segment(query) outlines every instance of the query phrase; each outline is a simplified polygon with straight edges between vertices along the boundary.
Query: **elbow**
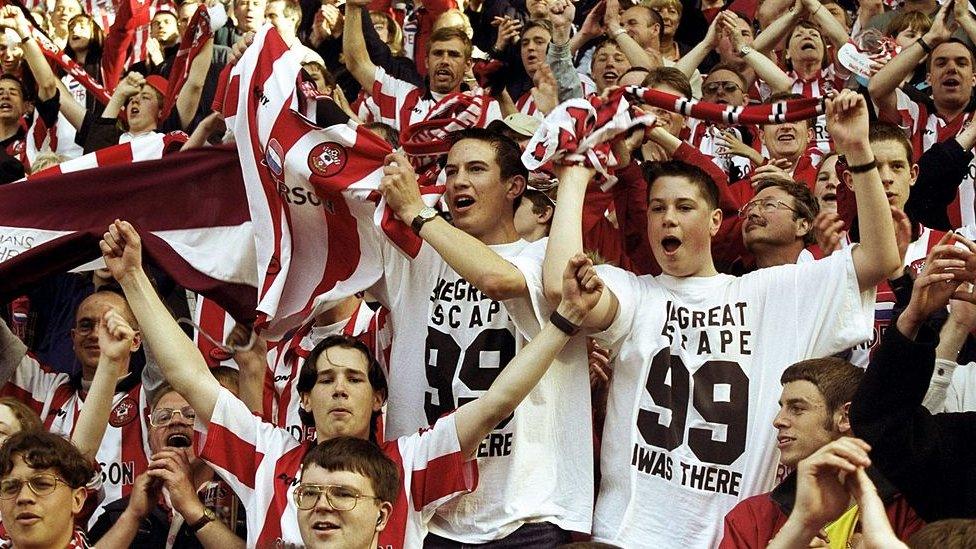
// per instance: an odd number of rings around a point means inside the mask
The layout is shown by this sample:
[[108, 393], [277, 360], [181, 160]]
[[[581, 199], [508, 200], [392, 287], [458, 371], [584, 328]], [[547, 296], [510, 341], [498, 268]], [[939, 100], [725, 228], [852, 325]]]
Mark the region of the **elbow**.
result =
[[47, 82], [38, 85], [38, 93], [37, 97], [41, 100], [47, 100], [52, 98], [56, 94], [58, 90], [56, 82], [52, 81], [51, 82]]
[[489, 273], [482, 277], [475, 286], [491, 299], [497, 301], [503, 301], [521, 295], [524, 289], [524, 281], [516, 280], [516, 277], [510, 276], [506, 274], [499, 274]]

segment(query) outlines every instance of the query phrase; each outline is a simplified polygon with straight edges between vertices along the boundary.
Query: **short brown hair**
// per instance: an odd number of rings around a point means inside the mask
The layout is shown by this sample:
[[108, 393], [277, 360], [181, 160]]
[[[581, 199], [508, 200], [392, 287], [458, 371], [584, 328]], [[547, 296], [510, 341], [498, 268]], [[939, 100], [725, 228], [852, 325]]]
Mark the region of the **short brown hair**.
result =
[[359, 474], [369, 479], [373, 486], [377, 498], [384, 502], [395, 503], [400, 492], [400, 476], [398, 467], [376, 444], [367, 440], [346, 436], [340, 436], [319, 443], [306, 453], [302, 461], [302, 470], [305, 471], [311, 465], [316, 465], [328, 471], [345, 471]]
[[719, 70], [724, 70], [732, 73], [743, 84], [743, 93], [748, 93], [748, 83], [745, 77], [741, 72], [741, 70], [736, 68], [729, 64], [720, 62], [713, 66], [707, 75], [705, 75], [704, 80]]
[[889, 22], [884, 31], [885, 35], [893, 38], [903, 31], [909, 29], [915, 30], [921, 34], [923, 34], [931, 28], [932, 20], [927, 14], [916, 11], [902, 12], [893, 17]]
[[[794, 93], [787, 91], [782, 91], [780, 92], [776, 92], [770, 95], [763, 104], [772, 104], [785, 101], [790, 101], [806, 99], [803, 95]], [[809, 130], [811, 123], [816, 117], [812, 117], [806, 119], [800, 120], [805, 123]], [[777, 123], [767, 123], [770, 124], [779, 124]]]
[[941, 520], [928, 524], [913, 534], [909, 541], [909, 545], [914, 549], [970, 549], [973, 545], [973, 540], [976, 540], [976, 520], [959, 518]]
[[29, 467], [40, 470], [47, 469], [55, 469], [69, 487], [74, 488], [85, 487], [95, 474], [93, 466], [74, 445], [60, 436], [44, 431], [27, 432], [23, 431], [12, 435], [0, 448], [0, 478], [9, 475], [14, 466], [14, 456], [20, 456]]
[[823, 397], [829, 412], [832, 413], [852, 400], [865, 371], [845, 360], [835, 357], [824, 357], [798, 362], [788, 367], [783, 373], [780, 380], [782, 385], [797, 381], [807, 381], [815, 385]]
[[819, 212], [819, 204], [811, 191], [807, 185], [793, 181], [785, 181], [765, 180], [758, 184], [755, 190], [756, 194], [767, 188], [773, 187], [781, 189], [792, 197], [795, 207], [794, 215], [793, 216], [794, 220], [801, 218], [809, 222], [810, 228], [803, 238], [804, 244], [808, 246], [816, 242], [815, 235], [813, 229], [813, 221]]
[[647, 202], [649, 203], [651, 190], [655, 182], [662, 177], [682, 177], [698, 189], [709, 208], [713, 209], [718, 208], [719, 196], [719, 191], [716, 184], [709, 174], [700, 167], [675, 160], [659, 162], [645, 162], [642, 167], [648, 189]]
[[13, 416], [17, 419], [21, 426], [20, 432], [37, 432], [45, 430], [39, 416], [28, 406], [21, 401], [13, 397], [2, 397], [0, 400], [0, 405], [4, 405], [9, 408]]
[[692, 88], [688, 78], [682, 71], [674, 67], [657, 67], [649, 71], [643, 82], [644, 87], [652, 87], [664, 85], [678, 91], [678, 93], [687, 99], [691, 99], [693, 94]]
[[428, 40], [428, 54], [432, 49], [435, 42], [445, 42], [453, 39], [457, 39], [461, 41], [463, 45], [462, 49], [466, 60], [470, 60], [472, 53], [472, 43], [470, 39], [463, 28], [459, 27], [442, 27], [432, 32]]
[[872, 123], [869, 132], [869, 142], [873, 144], [878, 142], [891, 141], [898, 143], [905, 149], [906, 157], [909, 163], [914, 162], [913, 154], [913, 146], [903, 130], [894, 124], [878, 121]]

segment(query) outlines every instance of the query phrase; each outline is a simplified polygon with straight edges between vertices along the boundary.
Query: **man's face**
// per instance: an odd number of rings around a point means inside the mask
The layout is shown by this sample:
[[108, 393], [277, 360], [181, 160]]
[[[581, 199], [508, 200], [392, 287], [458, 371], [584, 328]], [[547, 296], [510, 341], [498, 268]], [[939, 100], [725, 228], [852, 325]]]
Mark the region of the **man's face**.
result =
[[119, 295], [108, 292], [100, 292], [90, 296], [81, 302], [76, 312], [75, 324], [71, 331], [71, 336], [75, 355], [83, 368], [83, 372], [89, 372], [93, 374], [98, 362], [100, 354], [98, 343], [98, 326], [106, 311], [111, 308], [121, 312], [124, 317], [131, 320], [131, 313], [125, 300]]
[[171, 390], [161, 397], [153, 408], [150, 414], [150, 418], [158, 418], [165, 414], [171, 416], [168, 422], [162, 420], [156, 425], [155, 419], [151, 419], [148, 439], [151, 451], [155, 453], [167, 447], [187, 451], [187, 458], [195, 459], [192, 442], [194, 438], [193, 419], [186, 414], [195, 416], [188, 402], [179, 393]]
[[87, 49], [94, 32], [92, 21], [85, 17], [78, 17], [71, 22], [68, 29], [68, 44], [75, 52]]
[[825, 50], [825, 45], [819, 31], [815, 29], [797, 26], [790, 36], [787, 46], [787, 51], [788, 57], [794, 61], [802, 60], [807, 61], [814, 60], [818, 62], [822, 61]]
[[431, 42], [427, 56], [428, 66], [428, 72], [432, 91], [439, 93], [448, 93], [458, 90], [466, 73], [471, 67], [471, 59], [465, 55], [464, 43], [458, 37], [445, 41]]
[[[298, 520], [300, 532], [305, 546], [310, 549], [362, 549], [375, 546], [374, 539], [377, 533], [385, 528], [389, 512], [389, 504], [384, 504], [374, 497], [358, 498], [354, 507], [350, 510], [340, 511], [332, 508], [324, 492], [319, 497], [315, 506], [308, 510], [298, 510]], [[375, 496], [376, 492], [370, 479], [358, 473], [347, 471], [329, 471], [316, 464], [311, 464], [302, 471], [301, 483], [337, 486], [351, 494]]]
[[154, 130], [158, 123], [157, 119], [162, 106], [160, 103], [158, 95], [155, 89], [147, 84], [142, 86], [140, 92], [131, 97], [126, 105], [126, 113], [130, 132], [135, 133]]
[[[742, 226], [743, 241], [747, 249], [758, 255], [771, 248], [794, 245], [810, 230], [809, 224], [803, 219], [795, 219], [796, 204], [794, 198], [781, 188], [775, 187], [768, 187], [759, 192], [747, 205], [751, 207]], [[770, 207], [770, 211], [765, 211], [768, 204], [776, 207]]]
[[911, 187], [915, 183], [918, 173], [918, 168], [917, 164], [912, 164], [903, 145], [895, 141], [884, 140], [871, 142], [871, 148], [874, 153], [878, 168], [889, 204], [899, 209], [903, 209], [910, 195]]
[[243, 32], [252, 31], [256, 31], [265, 20], [265, 14], [266, 0], [236, 0], [234, 7], [235, 18], [237, 19], [238, 29]]
[[177, 12], [179, 16], [178, 24], [180, 36], [185, 31], [193, 15], [196, 11], [199, 5], [199, 4], [191, 1], [187, 1], [179, 5]]
[[162, 12], [153, 17], [150, 27], [151, 36], [164, 46], [168, 46], [177, 42], [180, 38], [177, 18], [172, 13], [166, 12]]
[[651, 17], [646, 8], [635, 6], [624, 11], [620, 17], [620, 22], [622, 26], [627, 32], [642, 48], [646, 48], [659, 45], [660, 27], [652, 21]]
[[770, 124], [764, 126], [762, 130], [762, 138], [772, 159], [787, 159], [794, 162], [806, 150], [811, 137], [810, 132], [805, 121]]
[[548, 18], [548, 0], [525, 0], [526, 7], [530, 19], [544, 19]]
[[631, 63], [615, 43], [606, 43], [597, 50], [593, 57], [591, 67], [591, 76], [595, 83], [599, 92], [611, 86], [617, 85], [619, 77], [631, 67]]
[[677, 277], [696, 276], [711, 268], [710, 259], [711, 238], [717, 233], [721, 220], [721, 211], [710, 208], [696, 186], [681, 176], [662, 176], [654, 181], [650, 192], [648, 212], [648, 237], [654, 255], [665, 273]]
[[923, 33], [922, 31], [909, 27], [899, 32], [895, 37], [895, 43], [903, 49], [906, 48], [917, 41], [917, 39], [921, 37]]
[[964, 45], [957, 43], [945, 43], [935, 47], [930, 62], [927, 80], [932, 85], [932, 95], [936, 106], [940, 108], [953, 109], [960, 108], [969, 102], [976, 81], [974, 77], [972, 59], [970, 52]]
[[547, 30], [539, 26], [531, 28], [523, 34], [520, 40], [520, 47], [521, 59], [526, 71], [530, 76], [534, 75], [539, 66], [545, 62], [546, 55], [551, 36]]
[[702, 85], [703, 100], [709, 102], [739, 106], [744, 106], [746, 101], [746, 95], [743, 89], [743, 84], [738, 75], [728, 70], [721, 69], [710, 72]]
[[[658, 124], [664, 127], [673, 137], [678, 137], [683, 129], [685, 124], [685, 119], [683, 115], [661, 108], [645, 104], [640, 104], [641, 109], [652, 114], [656, 117]], [[674, 95], [681, 96], [683, 92], [665, 84], [659, 83], [649, 87], [652, 89]]]
[[450, 148], [445, 169], [447, 184], [445, 196], [455, 226], [477, 238], [484, 238], [499, 227], [501, 218], [513, 215], [513, 202], [521, 191], [501, 179], [501, 171], [496, 161], [496, 155], [491, 145], [480, 140], [463, 139]]
[[0, 32], [0, 67], [3, 73], [16, 75], [23, 57], [23, 50], [19, 43], [10, 40], [8, 36]]
[[78, 0], [57, 0], [52, 11], [52, 25], [56, 28], [66, 31], [68, 22], [75, 16], [83, 12], [82, 6]]
[[359, 350], [338, 346], [334, 346], [323, 351], [316, 362], [317, 374], [316, 382], [311, 391], [300, 395], [302, 408], [312, 413], [317, 431], [329, 439], [339, 436], [352, 436], [367, 439], [371, 428], [370, 421], [373, 412], [379, 411], [382, 405], [382, 395], [373, 390], [368, 377], [368, 360]]
[[20, 491], [15, 497], [7, 499], [0, 498], [0, 513], [4, 518], [4, 525], [14, 546], [21, 547], [63, 547], [72, 534], [74, 527], [74, 519], [80, 512], [85, 500], [85, 488], [73, 489], [59, 480], [52, 492], [40, 497], [31, 490], [26, 481], [38, 475], [50, 475], [60, 478], [60, 473], [55, 469], [35, 469], [26, 464], [20, 454], [14, 454], [13, 459], [13, 469], [2, 480], [17, 479], [24, 481]]
[[813, 383], [804, 380], [785, 383], [779, 403], [780, 409], [772, 424], [777, 431], [777, 445], [780, 452], [780, 463], [793, 468], [801, 461], [826, 444], [840, 437], [833, 413], [828, 409], [821, 393]]
[[297, 34], [298, 19], [290, 17], [284, 12], [285, 2], [281, 1], [272, 1], [267, 3], [265, 14], [266, 20], [273, 25], [284, 38], [294, 38]]
[[673, 38], [680, 19], [680, 14], [677, 8], [671, 4], [667, 4], [654, 8], [657, 13], [661, 16], [664, 25], [663, 34], [665, 38]]
[[837, 187], [841, 183], [837, 175], [836, 167], [838, 159], [838, 155], [831, 155], [822, 162], [818, 170], [815, 193], [821, 211], [833, 212], [837, 212]]

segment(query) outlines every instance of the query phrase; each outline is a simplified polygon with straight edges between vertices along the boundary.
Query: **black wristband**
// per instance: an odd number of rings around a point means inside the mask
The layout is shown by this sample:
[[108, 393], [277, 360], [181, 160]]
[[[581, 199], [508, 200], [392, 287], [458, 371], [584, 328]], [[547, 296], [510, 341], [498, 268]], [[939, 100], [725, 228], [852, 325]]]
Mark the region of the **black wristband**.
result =
[[858, 165], [848, 165], [847, 171], [853, 174], [860, 174], [865, 173], [877, 168], [876, 159], [873, 159], [869, 162], [864, 164]]
[[554, 310], [550, 316], [550, 321], [555, 327], [569, 336], [575, 336], [579, 331], [581, 327], [573, 323]]
[[926, 54], [930, 54], [933, 50], [932, 46], [925, 42], [923, 38], [921, 37], [917, 39], [917, 43], [921, 46], [923, 50]]

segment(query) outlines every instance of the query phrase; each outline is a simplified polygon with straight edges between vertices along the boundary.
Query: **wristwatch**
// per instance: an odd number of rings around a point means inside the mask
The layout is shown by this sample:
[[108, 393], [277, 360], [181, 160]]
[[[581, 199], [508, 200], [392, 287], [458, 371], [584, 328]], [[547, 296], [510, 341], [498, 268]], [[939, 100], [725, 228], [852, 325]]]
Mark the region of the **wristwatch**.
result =
[[438, 213], [437, 210], [430, 206], [426, 206], [421, 209], [416, 217], [411, 221], [411, 228], [415, 234], [419, 235], [423, 225], [437, 217]]
[[754, 50], [750, 45], [744, 44], [740, 46], [738, 50], [738, 54], [740, 57], [744, 57], [749, 54], [753, 52]]
[[205, 507], [202, 516], [193, 524], [188, 526], [189, 531], [194, 534], [196, 533], [209, 523], [217, 519], [215, 512], [211, 509]]

